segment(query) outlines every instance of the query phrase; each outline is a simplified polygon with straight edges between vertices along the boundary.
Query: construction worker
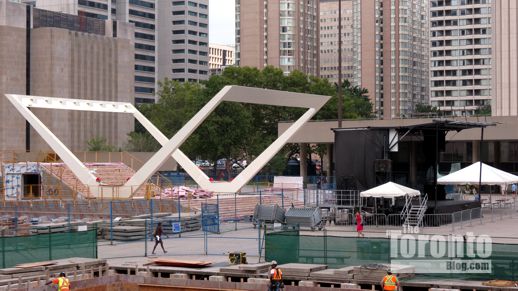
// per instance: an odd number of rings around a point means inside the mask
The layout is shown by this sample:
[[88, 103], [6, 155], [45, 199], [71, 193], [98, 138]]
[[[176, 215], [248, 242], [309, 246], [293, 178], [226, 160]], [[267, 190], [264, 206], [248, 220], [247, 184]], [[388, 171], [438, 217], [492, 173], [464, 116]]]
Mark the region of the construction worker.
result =
[[382, 290], [389, 291], [396, 291], [400, 289], [399, 281], [395, 275], [394, 276], [390, 270], [388, 270], [387, 273], [386, 277], [385, 275], [381, 282]]
[[270, 281], [269, 291], [278, 291], [284, 288], [284, 285], [282, 279], [282, 271], [277, 266], [277, 262], [272, 260], [271, 265], [271, 269], [269, 273], [269, 277]]
[[47, 282], [46, 285], [48, 285], [53, 284], [58, 286], [58, 291], [70, 291], [70, 282], [68, 278], [66, 278], [66, 274], [63, 272], [61, 272], [59, 276], [59, 277]]

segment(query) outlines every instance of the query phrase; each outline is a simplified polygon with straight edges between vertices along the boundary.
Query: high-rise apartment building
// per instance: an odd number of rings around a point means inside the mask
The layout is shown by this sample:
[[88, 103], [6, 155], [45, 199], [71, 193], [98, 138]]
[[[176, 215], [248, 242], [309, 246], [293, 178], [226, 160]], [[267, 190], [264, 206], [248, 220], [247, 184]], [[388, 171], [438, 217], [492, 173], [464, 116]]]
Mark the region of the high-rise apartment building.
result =
[[300, 1], [294, 0], [236, 0], [236, 61], [238, 66], [248, 66], [260, 68], [270, 65], [280, 68], [286, 75], [295, 70], [299, 70], [310, 75], [319, 76], [319, 0], [313, 0]]
[[338, 1], [342, 1], [342, 65], [342, 78], [352, 80], [353, 76], [353, 0], [320, 0], [320, 77], [328, 79], [331, 83], [338, 83], [338, 52], [339, 48], [338, 41]]
[[[109, 20], [104, 20], [43, 10], [27, 5], [4, 0], [0, 0], [0, 44], [4, 49], [0, 49], [0, 150], [31, 151], [46, 151], [50, 148], [35, 131], [28, 128], [24, 119], [4, 96], [5, 93], [108, 101], [133, 102], [134, 79], [132, 73], [134, 61], [134, 31], [132, 25]], [[134, 117], [124, 114], [40, 109], [33, 109], [32, 112], [48, 127], [73, 151], [87, 150], [87, 141], [98, 137], [105, 138], [108, 144], [121, 148], [125, 145], [128, 133], [134, 129]]]
[[412, 114], [417, 104], [429, 102], [429, 64], [429, 45], [428, 0], [353, 0], [353, 10], [354, 66], [355, 84], [368, 89], [371, 101], [378, 117], [388, 119], [406, 117]]
[[156, 96], [157, 70], [156, 62], [157, 56], [157, 35], [156, 31], [157, 19], [156, 15], [157, 13], [156, 0], [46, 0], [36, 0], [36, 7], [42, 9], [105, 20], [106, 19], [132, 23], [135, 25], [135, 53], [134, 76], [135, 83], [134, 94], [135, 103], [154, 103]]
[[466, 0], [458, 1], [430, 0], [430, 39], [431, 43], [430, 68], [431, 81], [430, 88], [430, 97], [431, 105], [438, 107], [444, 114], [457, 116], [472, 115], [478, 110], [491, 104], [491, 61], [492, 57], [491, 0]]
[[209, 16], [209, 0], [171, 0], [169, 1], [158, 1], [159, 24], [158, 27], [159, 43], [158, 48], [158, 76], [160, 80], [167, 78], [183, 82], [185, 81], [196, 82], [202, 80], [207, 80], [209, 76], [209, 40], [208, 36]]
[[217, 44], [209, 44], [209, 67], [211, 75], [214, 74], [220, 74], [226, 67], [235, 65], [235, 50], [234, 46], [225, 45]]
[[492, 63], [492, 102], [491, 107], [493, 116], [518, 116], [518, 13], [518, 1], [514, 0], [492, 0], [492, 13], [493, 19], [492, 24], [493, 40]]

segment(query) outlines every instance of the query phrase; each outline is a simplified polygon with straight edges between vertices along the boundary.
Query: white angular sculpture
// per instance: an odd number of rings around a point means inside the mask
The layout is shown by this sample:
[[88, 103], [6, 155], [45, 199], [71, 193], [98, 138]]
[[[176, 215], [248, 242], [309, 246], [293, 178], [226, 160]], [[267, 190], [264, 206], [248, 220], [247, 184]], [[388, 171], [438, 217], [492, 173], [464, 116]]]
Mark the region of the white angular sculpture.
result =
[[[315, 95], [237, 86], [226, 86], [215, 96], [170, 139], [161, 132], [130, 103], [57, 98], [9, 94], [5, 95], [12, 104], [60, 157], [81, 182], [88, 187], [92, 196], [99, 197], [104, 193], [103, 197], [109, 196], [110, 191], [103, 191], [103, 187], [76, 156], [28, 109], [37, 108], [90, 111], [132, 114], [150, 133], [162, 146], [125, 184], [117, 188], [117, 197], [122, 198], [131, 197], [161, 166], [171, 155], [199, 185], [203, 190], [225, 193], [233, 193], [238, 191], [263, 168], [266, 163], [272, 158], [305, 123], [310, 120], [329, 99], [329, 96]], [[222, 101], [293, 107], [308, 108], [308, 110], [269, 146], [231, 182], [220, 182], [214, 183], [184, 154], [178, 149], [183, 143]]]

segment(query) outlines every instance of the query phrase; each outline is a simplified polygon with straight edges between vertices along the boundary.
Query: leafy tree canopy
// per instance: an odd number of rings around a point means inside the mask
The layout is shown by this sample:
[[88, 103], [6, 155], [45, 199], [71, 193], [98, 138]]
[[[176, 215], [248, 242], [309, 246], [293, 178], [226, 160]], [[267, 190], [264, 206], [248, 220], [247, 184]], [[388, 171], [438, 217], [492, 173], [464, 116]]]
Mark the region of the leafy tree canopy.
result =
[[[202, 84], [194, 83], [181, 83], [167, 79], [160, 83], [159, 98], [158, 103], [139, 106], [139, 110], [168, 137], [172, 137], [186, 122], [226, 85], [236, 85], [333, 96], [316, 117], [318, 119], [336, 119], [337, 106], [336, 87], [327, 80], [306, 75], [296, 70], [287, 76], [279, 69], [270, 66], [261, 70], [249, 67], [229, 67], [220, 75], [211, 76], [209, 80]], [[181, 148], [190, 157], [215, 161], [222, 158], [229, 160], [252, 159], [266, 148], [277, 136], [277, 122], [297, 119], [304, 111], [304, 109], [227, 102], [221, 103], [193, 134]], [[367, 91], [344, 81], [344, 118], [367, 118], [371, 116], [372, 108], [367, 96]], [[138, 124], [135, 132], [131, 133], [128, 147], [134, 150], [156, 150], [159, 146]], [[286, 155], [287, 150], [280, 155]], [[274, 163], [279, 163], [277, 158]]]

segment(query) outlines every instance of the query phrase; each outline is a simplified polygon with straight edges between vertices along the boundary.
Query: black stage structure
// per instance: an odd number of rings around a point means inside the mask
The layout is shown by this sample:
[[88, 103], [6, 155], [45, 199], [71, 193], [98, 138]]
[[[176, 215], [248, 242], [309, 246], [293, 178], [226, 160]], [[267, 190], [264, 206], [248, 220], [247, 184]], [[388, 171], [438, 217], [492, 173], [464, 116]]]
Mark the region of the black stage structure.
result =
[[[428, 212], [437, 213], [450, 213], [459, 210], [480, 207], [480, 202], [452, 201], [446, 200], [446, 193], [443, 185], [437, 185], [437, 177], [438, 171], [447, 171], [450, 164], [440, 162], [440, 153], [444, 152], [446, 144], [446, 135], [450, 132], [457, 132], [467, 129], [480, 128], [480, 138], [479, 157], [482, 161], [482, 148], [484, 137], [484, 127], [497, 125], [494, 123], [458, 121], [443, 119], [437, 119], [430, 122], [392, 127], [337, 128], [333, 130], [335, 134], [335, 170], [337, 189], [366, 190], [390, 181], [416, 189], [429, 196]], [[481, 186], [479, 182], [479, 190]]]

